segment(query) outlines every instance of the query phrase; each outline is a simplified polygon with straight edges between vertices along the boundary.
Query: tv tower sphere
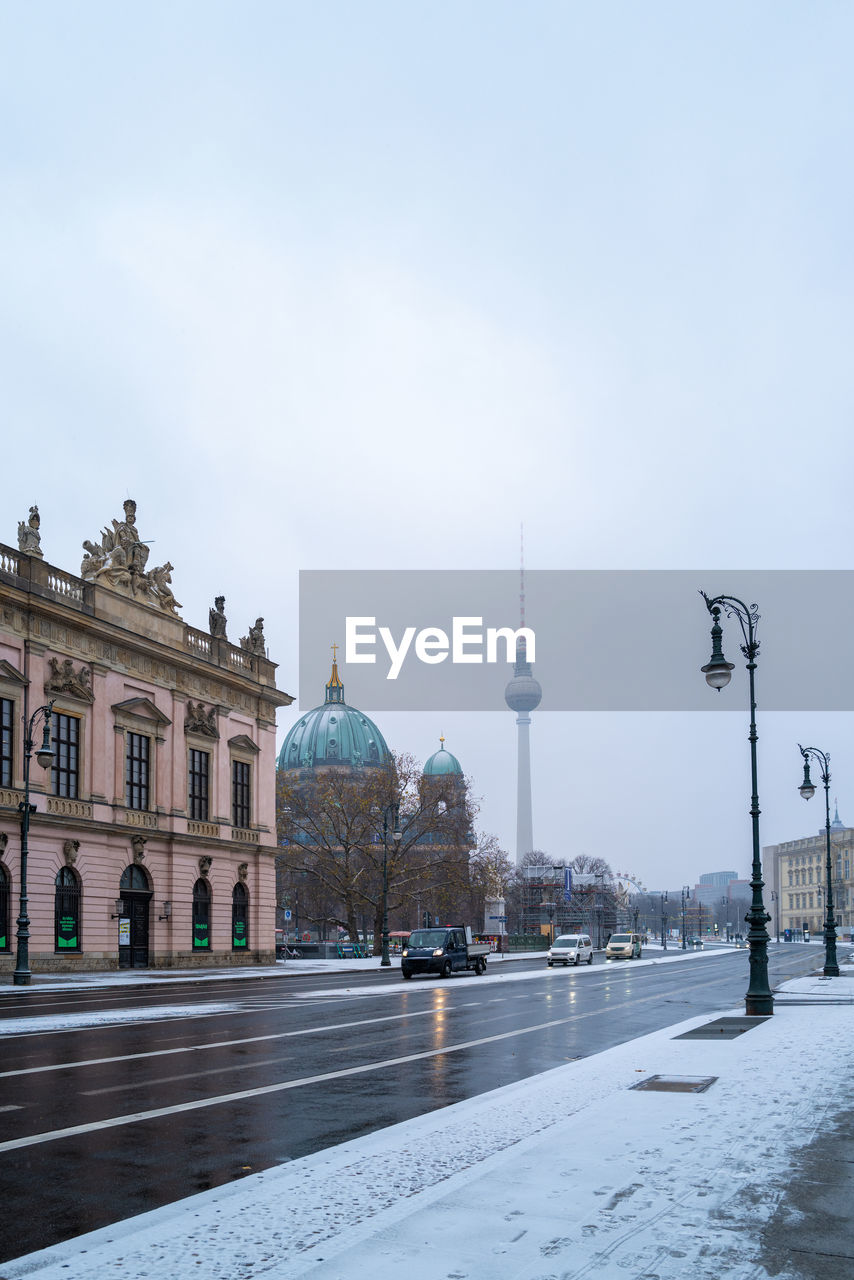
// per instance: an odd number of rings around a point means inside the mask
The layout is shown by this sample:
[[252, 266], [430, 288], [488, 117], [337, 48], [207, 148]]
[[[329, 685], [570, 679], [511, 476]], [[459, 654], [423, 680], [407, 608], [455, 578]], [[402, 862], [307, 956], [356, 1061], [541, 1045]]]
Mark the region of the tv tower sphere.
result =
[[540, 684], [531, 674], [521, 674], [515, 676], [507, 685], [505, 691], [505, 700], [509, 708], [518, 713], [525, 713], [533, 711], [540, 704], [542, 697], [542, 689]]

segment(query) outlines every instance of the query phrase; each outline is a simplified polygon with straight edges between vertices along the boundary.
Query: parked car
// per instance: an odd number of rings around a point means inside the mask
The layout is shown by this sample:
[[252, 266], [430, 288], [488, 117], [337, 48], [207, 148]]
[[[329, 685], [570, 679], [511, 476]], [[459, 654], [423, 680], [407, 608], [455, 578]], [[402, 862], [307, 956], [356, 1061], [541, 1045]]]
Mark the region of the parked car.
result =
[[641, 958], [642, 952], [642, 947], [640, 935], [633, 933], [619, 933], [612, 935], [608, 941], [605, 954], [606, 960], [613, 959], [624, 959]]
[[581, 934], [559, 935], [554, 941], [547, 954], [547, 962], [549, 967], [558, 964], [577, 966], [583, 961], [589, 964], [593, 964], [593, 949], [590, 936]]

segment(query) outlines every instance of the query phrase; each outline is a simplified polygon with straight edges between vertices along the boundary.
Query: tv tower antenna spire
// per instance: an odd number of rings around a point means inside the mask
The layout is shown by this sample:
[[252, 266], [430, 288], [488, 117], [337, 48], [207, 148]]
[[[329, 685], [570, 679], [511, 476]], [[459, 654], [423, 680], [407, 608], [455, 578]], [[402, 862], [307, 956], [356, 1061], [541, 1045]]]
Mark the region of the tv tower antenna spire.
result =
[[525, 626], [525, 578], [524, 555], [524, 524], [520, 523], [520, 620], [523, 627]]

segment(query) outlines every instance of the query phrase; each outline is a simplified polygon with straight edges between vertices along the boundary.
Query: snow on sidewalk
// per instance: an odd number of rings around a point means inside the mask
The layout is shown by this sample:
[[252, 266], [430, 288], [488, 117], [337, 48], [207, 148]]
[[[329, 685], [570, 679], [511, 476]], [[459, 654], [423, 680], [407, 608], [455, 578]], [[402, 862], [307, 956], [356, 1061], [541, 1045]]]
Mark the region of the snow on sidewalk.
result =
[[[200, 1277], [204, 1280], [343, 1280], [366, 1272], [405, 1273], [408, 1280], [594, 1280], [766, 1280], [768, 1273], [757, 1259], [760, 1233], [780, 1200], [800, 1151], [841, 1106], [852, 1104], [851, 1048], [854, 1013], [847, 1003], [781, 1006], [774, 1017], [730, 1041], [678, 1040], [673, 1037], [716, 1016], [697, 1017], [579, 1061], [180, 1202], [2, 1266], [3, 1279], [84, 1280]], [[652, 1074], [718, 1078], [700, 1094], [637, 1092], [631, 1087]], [[830, 979], [831, 988], [848, 997], [851, 978]]]

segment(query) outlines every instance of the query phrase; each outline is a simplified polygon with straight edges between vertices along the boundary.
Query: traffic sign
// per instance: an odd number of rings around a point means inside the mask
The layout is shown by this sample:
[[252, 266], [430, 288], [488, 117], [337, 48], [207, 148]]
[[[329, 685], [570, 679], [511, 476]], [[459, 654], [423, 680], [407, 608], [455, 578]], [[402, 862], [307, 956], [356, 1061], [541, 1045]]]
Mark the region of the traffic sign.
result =
[[284, 913], [284, 918], [286, 921], [290, 921], [292, 917], [292, 913], [290, 909], [286, 909]]

